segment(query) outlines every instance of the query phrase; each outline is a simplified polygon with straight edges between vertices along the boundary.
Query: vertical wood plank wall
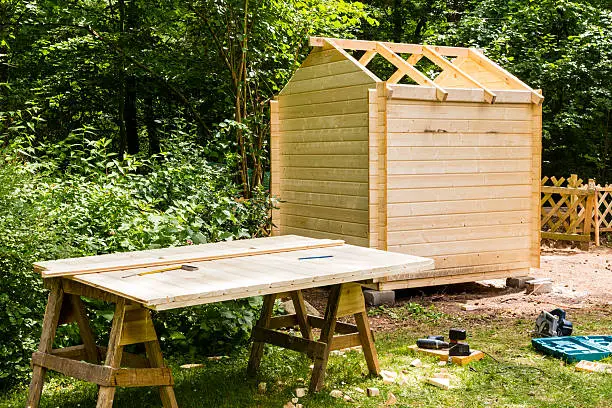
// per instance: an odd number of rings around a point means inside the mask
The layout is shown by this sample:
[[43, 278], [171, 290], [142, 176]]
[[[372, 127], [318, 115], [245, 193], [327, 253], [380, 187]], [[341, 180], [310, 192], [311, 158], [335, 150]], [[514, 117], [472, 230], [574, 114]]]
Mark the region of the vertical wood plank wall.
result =
[[281, 214], [279, 218], [280, 234], [296, 234], [319, 238], [341, 238], [351, 244], [369, 246], [369, 217], [368, 213], [369, 197], [368, 181], [369, 141], [369, 100], [368, 89], [375, 87], [372, 78], [338, 51], [332, 49], [311, 53], [278, 97], [279, 138], [279, 167], [271, 170], [278, 173]]
[[[270, 192], [271, 196], [278, 198], [280, 194], [280, 145], [279, 122], [279, 109], [277, 100], [272, 100], [270, 103], [270, 162], [271, 169]], [[271, 235], [275, 236], [280, 235], [280, 208], [273, 209], [271, 214], [272, 218], [272, 226]]]
[[441, 275], [472, 274], [481, 272], [526, 270], [536, 262], [539, 246], [534, 230], [539, 230], [537, 214], [539, 202], [533, 189], [534, 179], [539, 179], [540, 130], [537, 126], [542, 117], [534, 117], [532, 104], [493, 104], [454, 102], [441, 103], [412, 100], [389, 99], [387, 103], [387, 129], [388, 157], [387, 200], [388, 250], [433, 258]]
[[[541, 187], [542, 145], [542, 105], [534, 105], [532, 107], [532, 197], [532, 215], [531, 219], [534, 226], [539, 226], [541, 219]], [[541, 228], [532, 227], [531, 267], [540, 268], [540, 254]]]

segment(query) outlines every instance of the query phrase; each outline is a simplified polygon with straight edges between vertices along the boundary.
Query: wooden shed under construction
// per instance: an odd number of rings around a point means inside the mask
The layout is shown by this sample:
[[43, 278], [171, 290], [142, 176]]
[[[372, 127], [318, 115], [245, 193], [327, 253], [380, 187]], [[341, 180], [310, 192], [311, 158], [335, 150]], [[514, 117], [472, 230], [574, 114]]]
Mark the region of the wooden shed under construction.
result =
[[[489, 59], [477, 49], [323, 38], [313, 37], [310, 41], [312, 51], [271, 105], [271, 192], [281, 200], [273, 212], [274, 234], [294, 234], [320, 238], [344, 239], [347, 243], [433, 258], [437, 268], [425, 277], [402, 276], [400, 280], [376, 282], [381, 290], [453, 283], [525, 275], [531, 267], [539, 267], [540, 229], [541, 116], [542, 95]], [[366, 67], [377, 54], [398, 69], [385, 82]], [[425, 76], [416, 65], [423, 57], [442, 69], [435, 79]], [[397, 84], [406, 75], [416, 84]]]

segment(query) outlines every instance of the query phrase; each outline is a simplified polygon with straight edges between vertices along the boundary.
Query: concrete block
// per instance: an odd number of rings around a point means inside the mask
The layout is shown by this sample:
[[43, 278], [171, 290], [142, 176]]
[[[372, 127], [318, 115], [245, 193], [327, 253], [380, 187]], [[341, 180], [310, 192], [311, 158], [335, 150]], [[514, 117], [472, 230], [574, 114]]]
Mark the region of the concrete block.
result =
[[393, 290], [379, 291], [366, 289], [363, 292], [366, 304], [370, 306], [390, 305], [394, 305], [395, 301], [395, 293]]
[[526, 282], [526, 287], [525, 294], [543, 294], [552, 292], [552, 281], [548, 279], [535, 279]]
[[510, 277], [506, 279], [506, 286], [509, 287], [521, 289], [525, 288], [526, 284], [526, 282], [534, 279], [533, 277], [525, 276], [522, 276], [518, 277]]

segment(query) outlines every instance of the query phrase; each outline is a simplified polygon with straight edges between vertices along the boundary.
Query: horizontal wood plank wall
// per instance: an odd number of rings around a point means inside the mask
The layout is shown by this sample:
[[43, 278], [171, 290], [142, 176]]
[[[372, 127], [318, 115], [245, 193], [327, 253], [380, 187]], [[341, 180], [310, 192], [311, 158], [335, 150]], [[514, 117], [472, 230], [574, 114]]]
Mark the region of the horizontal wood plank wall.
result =
[[319, 238], [340, 238], [350, 244], [370, 246], [369, 193], [368, 185], [369, 151], [369, 89], [375, 87], [375, 83], [370, 76], [336, 50], [312, 51], [278, 97], [278, 165], [272, 168], [278, 172], [280, 204], [279, 231], [281, 235], [295, 234]]
[[533, 181], [537, 138], [533, 130], [534, 119], [531, 104], [496, 104], [402, 100], [393, 98], [387, 101], [388, 172], [387, 201], [388, 250], [434, 258], [437, 271], [443, 275], [484, 273], [488, 271], [523, 270], [533, 265], [535, 239], [534, 231], [539, 231], [534, 205]]

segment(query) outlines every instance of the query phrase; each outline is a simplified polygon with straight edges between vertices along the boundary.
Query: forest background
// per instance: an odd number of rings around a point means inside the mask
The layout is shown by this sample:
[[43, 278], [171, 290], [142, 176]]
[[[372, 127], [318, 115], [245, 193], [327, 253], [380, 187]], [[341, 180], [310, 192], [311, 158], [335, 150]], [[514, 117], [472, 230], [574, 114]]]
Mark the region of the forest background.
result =
[[[543, 174], [594, 177], [601, 183], [612, 182], [612, 3], [608, 0], [374, 0], [361, 2], [335, 0], [0, 0], [0, 389], [27, 380], [31, 352], [36, 348], [45, 298], [41, 279], [30, 270], [33, 261], [177, 245], [185, 245], [266, 235], [270, 228], [268, 104], [307, 55], [309, 35], [476, 47], [534, 88], [543, 89]], [[159, 314], [156, 325], [167, 354], [207, 355], [230, 351], [245, 344], [262, 299], [254, 298]], [[97, 337], [103, 342], [112, 308], [101, 302], [89, 301]], [[79, 339], [74, 327], [64, 325], [59, 332], [57, 345], [72, 345]], [[393, 68], [380, 63], [372, 68], [381, 74]], [[433, 78], [437, 71], [423, 67]]]

